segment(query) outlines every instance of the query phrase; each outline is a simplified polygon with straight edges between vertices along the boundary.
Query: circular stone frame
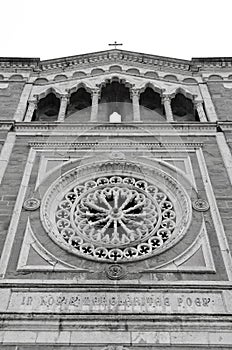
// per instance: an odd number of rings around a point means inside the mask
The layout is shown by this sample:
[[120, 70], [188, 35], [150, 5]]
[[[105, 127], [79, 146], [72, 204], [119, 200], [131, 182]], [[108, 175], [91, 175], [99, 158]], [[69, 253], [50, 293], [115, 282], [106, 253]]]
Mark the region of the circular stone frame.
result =
[[[145, 259], [160, 254], [174, 245], [184, 236], [190, 224], [192, 216], [192, 208], [190, 198], [185, 189], [176, 179], [161, 169], [154, 167], [150, 167], [144, 164], [137, 165], [131, 162], [119, 161], [109, 162], [111, 161], [100, 164], [88, 165], [78, 168], [72, 169], [63, 175], [50, 185], [43, 198], [41, 204], [40, 216], [43, 227], [53, 241], [68, 252], [76, 255], [80, 258], [88, 259], [93, 261], [110, 263], [114, 262], [121, 263], [131, 262]], [[68, 243], [60, 233], [57, 224], [56, 215], [57, 209], [67, 194], [77, 187], [92, 181], [97, 180], [102, 177], [134, 178], [138, 181], [145, 182], [151, 186], [153, 186], [166, 196], [173, 205], [175, 220], [175, 226], [171, 234], [168, 239], [155, 249], [152, 249], [147, 246], [145, 247], [152, 235], [147, 234], [147, 241], [144, 240], [144, 245], [143, 249], [147, 249], [146, 254], [132, 254], [128, 259], [124, 254], [123, 258], [117, 259], [109, 259], [92, 253], [94, 243], [98, 252], [102, 245], [98, 245], [94, 242], [88, 241], [88, 247], [84, 241], [78, 248]], [[124, 244], [126, 250], [134, 248], [134, 242], [130, 241]], [[74, 229], [76, 237], [83, 237], [80, 228]], [[73, 214], [78, 202], [81, 198], [77, 198], [73, 207], [72, 214]], [[160, 216], [160, 211], [155, 199], [154, 200], [156, 211]], [[120, 255], [121, 245], [119, 244], [114, 247]], [[85, 197], [91, 195], [91, 189], [86, 189]], [[144, 193], [140, 188], [137, 193]], [[151, 201], [148, 194], [147, 198]], [[96, 174], [95, 176], [90, 174]]]

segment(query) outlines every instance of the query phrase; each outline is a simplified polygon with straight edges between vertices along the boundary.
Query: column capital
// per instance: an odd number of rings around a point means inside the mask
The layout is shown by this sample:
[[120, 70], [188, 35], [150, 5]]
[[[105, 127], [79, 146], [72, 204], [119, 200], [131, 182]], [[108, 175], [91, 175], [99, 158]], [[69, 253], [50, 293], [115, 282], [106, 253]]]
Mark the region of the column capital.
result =
[[140, 95], [140, 89], [138, 88], [132, 87], [130, 93], [131, 93], [131, 97], [135, 97], [133, 96], [139, 97]]
[[203, 100], [193, 100], [193, 102], [194, 106], [201, 105], [203, 104]]
[[165, 102], [171, 102], [171, 96], [169, 95], [163, 95], [165, 94], [161, 95], [161, 101], [163, 105], [164, 103]]
[[94, 87], [96, 88], [91, 89], [91, 94], [93, 98], [94, 96], [99, 98], [100, 96], [100, 88], [98, 87]]
[[60, 100], [63, 100], [69, 102], [70, 95], [67, 93], [68, 94], [63, 94], [60, 96]]

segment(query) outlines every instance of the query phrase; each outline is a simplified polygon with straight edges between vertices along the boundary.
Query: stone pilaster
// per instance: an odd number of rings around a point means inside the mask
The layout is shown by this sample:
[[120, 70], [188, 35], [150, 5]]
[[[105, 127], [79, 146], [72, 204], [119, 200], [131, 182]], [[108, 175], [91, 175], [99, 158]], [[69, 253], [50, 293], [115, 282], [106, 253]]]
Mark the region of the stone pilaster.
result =
[[131, 90], [131, 94], [133, 109], [133, 121], [138, 122], [140, 122], [141, 121], [140, 114], [139, 97], [140, 95], [140, 90], [135, 88], [134, 88], [132, 89]]
[[203, 106], [203, 101], [195, 101], [194, 103], [196, 110], [197, 110], [200, 122], [207, 122], [207, 120]]
[[97, 119], [98, 115], [98, 105], [100, 94], [100, 89], [98, 88], [96, 88], [92, 90], [92, 99], [91, 116], [90, 121], [92, 122], [96, 122], [98, 118]]
[[28, 101], [28, 106], [25, 118], [24, 119], [25, 122], [30, 122], [32, 119], [34, 111], [37, 109], [37, 99], [35, 98]]
[[63, 122], [65, 118], [66, 108], [67, 110], [67, 105], [69, 100], [69, 96], [67, 95], [62, 95], [60, 101], [60, 107], [57, 121], [59, 122]]
[[172, 110], [171, 107], [171, 100], [170, 96], [166, 95], [165, 94], [162, 98], [162, 102], [164, 106], [165, 113], [166, 119], [168, 122], [172, 122], [174, 121], [173, 116]]

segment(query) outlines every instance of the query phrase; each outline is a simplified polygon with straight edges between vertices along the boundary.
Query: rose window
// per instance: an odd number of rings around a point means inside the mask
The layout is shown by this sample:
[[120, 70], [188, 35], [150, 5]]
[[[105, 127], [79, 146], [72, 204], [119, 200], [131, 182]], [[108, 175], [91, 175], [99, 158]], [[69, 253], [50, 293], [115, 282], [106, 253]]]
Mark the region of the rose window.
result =
[[141, 180], [135, 177], [123, 176], [104, 176], [96, 179], [84, 182], [74, 187], [65, 194], [58, 204], [56, 209], [54, 218], [55, 228], [52, 234], [62, 245], [80, 256], [101, 261], [116, 262], [123, 262], [145, 258], [152, 254], [157, 250], [164, 246], [171, 240], [177, 224], [176, 213], [174, 205], [171, 199], [160, 189], [147, 181]]

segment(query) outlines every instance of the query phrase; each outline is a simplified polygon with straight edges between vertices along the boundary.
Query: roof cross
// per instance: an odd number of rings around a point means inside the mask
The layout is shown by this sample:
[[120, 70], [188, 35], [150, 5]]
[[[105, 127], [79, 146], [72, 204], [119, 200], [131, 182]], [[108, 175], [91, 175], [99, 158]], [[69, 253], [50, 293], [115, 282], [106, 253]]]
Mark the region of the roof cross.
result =
[[113, 42], [115, 43], [109, 44], [107, 45], [111, 46], [115, 46], [115, 49], [117, 49], [117, 46], [122, 46], [123, 44], [121, 43], [117, 43], [117, 41]]

